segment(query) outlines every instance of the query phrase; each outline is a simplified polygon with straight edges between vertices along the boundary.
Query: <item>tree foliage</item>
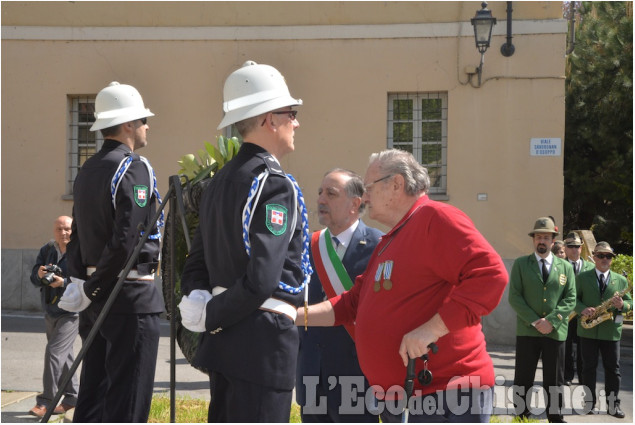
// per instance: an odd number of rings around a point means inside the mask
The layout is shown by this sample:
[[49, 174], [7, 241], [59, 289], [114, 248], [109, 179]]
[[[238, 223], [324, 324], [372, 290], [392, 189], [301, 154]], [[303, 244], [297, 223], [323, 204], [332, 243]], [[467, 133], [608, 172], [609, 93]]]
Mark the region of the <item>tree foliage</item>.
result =
[[566, 85], [565, 176], [564, 225], [566, 229], [592, 229], [597, 240], [606, 240], [619, 252], [632, 255], [633, 225], [632, 201], [633, 101], [633, 33], [632, 2], [583, 2], [579, 10], [580, 22], [576, 30], [575, 49], [568, 59]]

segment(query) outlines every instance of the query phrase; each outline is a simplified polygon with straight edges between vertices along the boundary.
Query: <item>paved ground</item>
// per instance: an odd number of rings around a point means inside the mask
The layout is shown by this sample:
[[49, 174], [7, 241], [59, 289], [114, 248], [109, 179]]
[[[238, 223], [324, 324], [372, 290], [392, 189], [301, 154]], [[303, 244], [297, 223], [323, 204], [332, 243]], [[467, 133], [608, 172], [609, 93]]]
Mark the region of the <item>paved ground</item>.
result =
[[[36, 417], [30, 416], [27, 412], [35, 403], [35, 396], [41, 389], [41, 375], [43, 368], [43, 355], [46, 342], [43, 317], [41, 314], [5, 311], [1, 315], [1, 386], [2, 390], [1, 405], [1, 422], [39, 422]], [[625, 419], [620, 420], [606, 414], [606, 406], [600, 405], [601, 415], [579, 415], [574, 410], [582, 407], [581, 388], [577, 385], [567, 387], [571, 395], [565, 403], [572, 413], [564, 417], [568, 422], [579, 423], [633, 423], [632, 391], [633, 387], [632, 346], [632, 326], [629, 326], [623, 337], [621, 366], [622, 382], [620, 397], [622, 401], [622, 408], [627, 415]], [[489, 346], [488, 350], [494, 362], [498, 385], [495, 388], [495, 412], [503, 422], [510, 422], [512, 418], [510, 415], [512, 406], [509, 387], [513, 381], [515, 352], [512, 346]], [[177, 346], [176, 361], [176, 388], [177, 396], [188, 396], [194, 398], [209, 399], [207, 376], [191, 367], [184, 358]], [[155, 393], [168, 393], [170, 382], [170, 351], [169, 324], [166, 320], [162, 325], [162, 336], [160, 342], [154, 389]], [[598, 391], [603, 390], [603, 372], [600, 366], [598, 373]], [[540, 398], [535, 406], [539, 411], [544, 409], [544, 400]], [[540, 383], [543, 377], [539, 369], [535, 382]], [[82, 345], [78, 337], [75, 347], [77, 353]], [[545, 414], [541, 413], [536, 417], [545, 421]]]

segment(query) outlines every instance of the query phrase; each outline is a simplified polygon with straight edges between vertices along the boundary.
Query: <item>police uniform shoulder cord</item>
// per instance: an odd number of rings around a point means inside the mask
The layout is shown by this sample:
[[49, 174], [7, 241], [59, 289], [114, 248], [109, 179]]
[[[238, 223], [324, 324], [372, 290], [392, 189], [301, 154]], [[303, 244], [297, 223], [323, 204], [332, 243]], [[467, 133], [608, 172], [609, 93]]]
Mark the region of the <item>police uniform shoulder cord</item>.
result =
[[[309, 246], [310, 240], [309, 236], [308, 215], [306, 207], [302, 193], [296, 181], [290, 173], [285, 176], [292, 182], [296, 199], [296, 203], [300, 210], [302, 230], [302, 242], [301, 267], [304, 277], [302, 284], [298, 287], [293, 287], [283, 282], [279, 282], [278, 287], [285, 292], [292, 294], [298, 294], [304, 290], [305, 326], [307, 325], [308, 286], [313, 271], [310, 264], [309, 253]], [[264, 183], [270, 174], [268, 169], [254, 178], [243, 212], [243, 237], [246, 253], [250, 257], [251, 248], [249, 237], [249, 231], [254, 211], [264, 187]], [[292, 229], [295, 228], [296, 218], [298, 208], [295, 208]], [[292, 230], [290, 241], [293, 234]]]
[[[128, 155], [120, 162], [111, 182], [111, 199], [113, 208], [116, 208], [116, 195], [121, 179], [128, 169], [132, 161], [132, 156]], [[140, 160], [144, 163], [149, 173], [151, 187], [153, 188], [149, 191], [156, 196], [158, 204], [161, 205], [162, 201], [157, 186], [156, 176], [153, 169], [146, 157], [140, 156]], [[160, 240], [161, 234], [159, 229], [164, 226], [164, 214], [162, 210], [160, 216], [156, 223], [157, 229], [157, 233], [151, 235], [147, 238], [154, 240]], [[144, 235], [142, 231], [140, 235]]]

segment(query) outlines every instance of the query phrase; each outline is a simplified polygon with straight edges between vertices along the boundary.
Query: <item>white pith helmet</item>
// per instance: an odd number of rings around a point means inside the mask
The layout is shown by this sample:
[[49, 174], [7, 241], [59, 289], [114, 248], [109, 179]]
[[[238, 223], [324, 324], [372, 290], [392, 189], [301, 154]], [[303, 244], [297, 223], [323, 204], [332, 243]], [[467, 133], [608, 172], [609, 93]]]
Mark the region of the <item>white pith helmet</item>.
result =
[[217, 129], [221, 129], [225, 127], [248, 118], [254, 117], [287, 106], [302, 105], [302, 100], [291, 97], [290, 93], [283, 76], [278, 70], [271, 66], [257, 63], [253, 61], [246, 61], [240, 68], [229, 75], [225, 82], [223, 93], [224, 97], [223, 110], [225, 114]]
[[149, 109], [145, 108], [141, 95], [134, 87], [113, 81], [98, 93], [95, 102], [95, 111], [94, 115], [96, 120], [89, 131], [95, 131], [154, 115]]

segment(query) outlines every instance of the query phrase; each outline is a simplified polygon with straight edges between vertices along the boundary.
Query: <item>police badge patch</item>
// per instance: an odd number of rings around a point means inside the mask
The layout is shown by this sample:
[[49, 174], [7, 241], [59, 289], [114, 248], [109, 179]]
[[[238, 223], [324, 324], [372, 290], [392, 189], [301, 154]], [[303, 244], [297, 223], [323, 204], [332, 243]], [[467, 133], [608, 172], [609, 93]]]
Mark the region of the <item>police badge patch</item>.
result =
[[135, 203], [140, 207], [145, 207], [147, 203], [148, 193], [148, 187], [144, 185], [135, 185], [133, 190]]
[[270, 204], [266, 206], [266, 224], [267, 228], [271, 231], [271, 233], [277, 236], [284, 234], [287, 228], [287, 210], [284, 206], [277, 204]]

